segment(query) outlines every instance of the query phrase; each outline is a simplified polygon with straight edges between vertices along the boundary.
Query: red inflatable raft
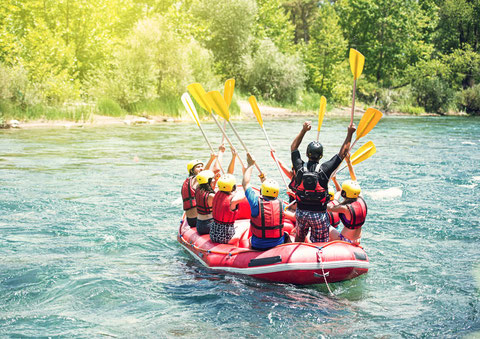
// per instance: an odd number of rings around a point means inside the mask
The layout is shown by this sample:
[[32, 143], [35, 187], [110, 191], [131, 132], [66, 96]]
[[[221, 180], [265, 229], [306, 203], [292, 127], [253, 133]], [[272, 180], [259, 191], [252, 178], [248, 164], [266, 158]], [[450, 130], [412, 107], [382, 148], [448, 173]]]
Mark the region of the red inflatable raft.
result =
[[[215, 270], [247, 275], [260, 279], [275, 282], [299, 284], [315, 284], [335, 282], [351, 279], [368, 272], [369, 260], [363, 248], [343, 241], [333, 241], [325, 243], [295, 243], [283, 244], [266, 251], [257, 251], [249, 248], [251, 235], [250, 228], [250, 208], [246, 200], [240, 204], [236, 222], [236, 234], [229, 244], [219, 244], [211, 242], [209, 235], [199, 235], [195, 228], [191, 229], [188, 225], [185, 216], [181, 222], [177, 238], [181, 245], [195, 258], [208, 268]], [[284, 230], [291, 234], [294, 232], [293, 224], [286, 219]]]

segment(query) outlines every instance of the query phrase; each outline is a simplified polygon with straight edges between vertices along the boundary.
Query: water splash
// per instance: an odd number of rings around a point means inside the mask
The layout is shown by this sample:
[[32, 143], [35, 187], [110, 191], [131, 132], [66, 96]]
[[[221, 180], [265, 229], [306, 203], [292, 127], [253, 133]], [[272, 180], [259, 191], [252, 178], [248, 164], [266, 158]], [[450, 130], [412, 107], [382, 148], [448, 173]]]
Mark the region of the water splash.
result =
[[365, 194], [375, 200], [393, 200], [397, 198], [401, 197], [403, 192], [401, 188], [397, 187], [393, 187], [384, 190], [370, 191], [365, 192]]

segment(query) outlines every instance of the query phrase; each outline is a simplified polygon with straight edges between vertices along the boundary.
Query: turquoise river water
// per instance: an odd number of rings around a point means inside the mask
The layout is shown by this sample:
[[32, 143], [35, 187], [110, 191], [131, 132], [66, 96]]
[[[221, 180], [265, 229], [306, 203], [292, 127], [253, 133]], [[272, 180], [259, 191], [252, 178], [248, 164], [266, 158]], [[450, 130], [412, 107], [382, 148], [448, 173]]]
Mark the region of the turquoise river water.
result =
[[[267, 283], [247, 277], [213, 272], [199, 264], [177, 243], [176, 234], [182, 213], [179, 192], [186, 173], [186, 163], [193, 158], [208, 158], [208, 150], [195, 125], [184, 123], [143, 126], [101, 127], [73, 129], [3, 130], [0, 134], [0, 337], [68, 337], [239, 338], [250, 337], [367, 338], [434, 337], [451, 338], [480, 336], [480, 231], [479, 227], [480, 143], [480, 119], [460, 117], [384, 117], [373, 131], [357, 144], [372, 140], [377, 146], [377, 154], [357, 166], [357, 174], [369, 207], [368, 221], [364, 227], [362, 243], [371, 261], [370, 273], [349, 281], [331, 284], [332, 296], [324, 285], [300, 286]], [[257, 122], [234, 122], [260, 164], [271, 177], [280, 179]], [[280, 158], [289, 162], [289, 146], [304, 120], [294, 118], [266, 121], [265, 125]], [[327, 159], [337, 152], [346, 134], [347, 119], [326, 117], [320, 138]], [[221, 138], [215, 125], [205, 122], [206, 132], [217, 146]], [[303, 154], [308, 141], [317, 135], [312, 130], [301, 145]], [[348, 175], [345, 170], [339, 176], [340, 181]]]

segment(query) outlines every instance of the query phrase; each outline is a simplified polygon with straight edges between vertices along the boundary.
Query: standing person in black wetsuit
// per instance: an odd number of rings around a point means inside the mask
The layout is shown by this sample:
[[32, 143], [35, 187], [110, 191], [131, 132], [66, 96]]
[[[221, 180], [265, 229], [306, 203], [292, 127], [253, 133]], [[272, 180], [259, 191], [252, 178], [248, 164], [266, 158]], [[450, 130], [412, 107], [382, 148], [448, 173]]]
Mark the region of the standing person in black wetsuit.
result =
[[295, 179], [297, 207], [296, 216], [296, 242], [303, 242], [310, 229], [311, 229], [310, 241], [315, 242], [325, 242], [329, 241], [329, 229], [330, 225], [328, 215], [326, 211], [327, 205], [329, 201], [328, 188], [328, 183], [331, 175], [340, 164], [349, 150], [352, 136], [356, 129], [354, 124], [349, 126], [346, 138], [339, 152], [329, 160], [320, 165], [319, 162], [323, 155], [323, 147], [318, 141], [313, 141], [308, 145], [306, 154], [309, 162], [305, 163], [302, 159], [298, 149], [307, 131], [311, 130], [311, 122], [305, 122], [301, 131], [294, 140], [291, 145], [291, 152], [292, 163], [296, 173]]

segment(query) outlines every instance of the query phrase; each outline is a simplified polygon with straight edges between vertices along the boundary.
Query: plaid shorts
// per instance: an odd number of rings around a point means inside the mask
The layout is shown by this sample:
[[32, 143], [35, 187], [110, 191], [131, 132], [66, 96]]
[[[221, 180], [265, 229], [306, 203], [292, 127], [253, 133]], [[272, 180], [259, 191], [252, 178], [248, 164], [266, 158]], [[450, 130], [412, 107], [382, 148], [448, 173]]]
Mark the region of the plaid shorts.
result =
[[219, 223], [216, 221], [214, 221], [210, 229], [210, 235], [211, 241], [215, 243], [228, 244], [228, 242], [232, 239], [235, 234], [235, 228], [234, 224], [227, 224]]
[[327, 212], [320, 212], [300, 210], [297, 208], [296, 212], [297, 232], [302, 238], [307, 236], [309, 230], [311, 229], [310, 241], [314, 242], [329, 242], [329, 229], [330, 225], [329, 218]]

